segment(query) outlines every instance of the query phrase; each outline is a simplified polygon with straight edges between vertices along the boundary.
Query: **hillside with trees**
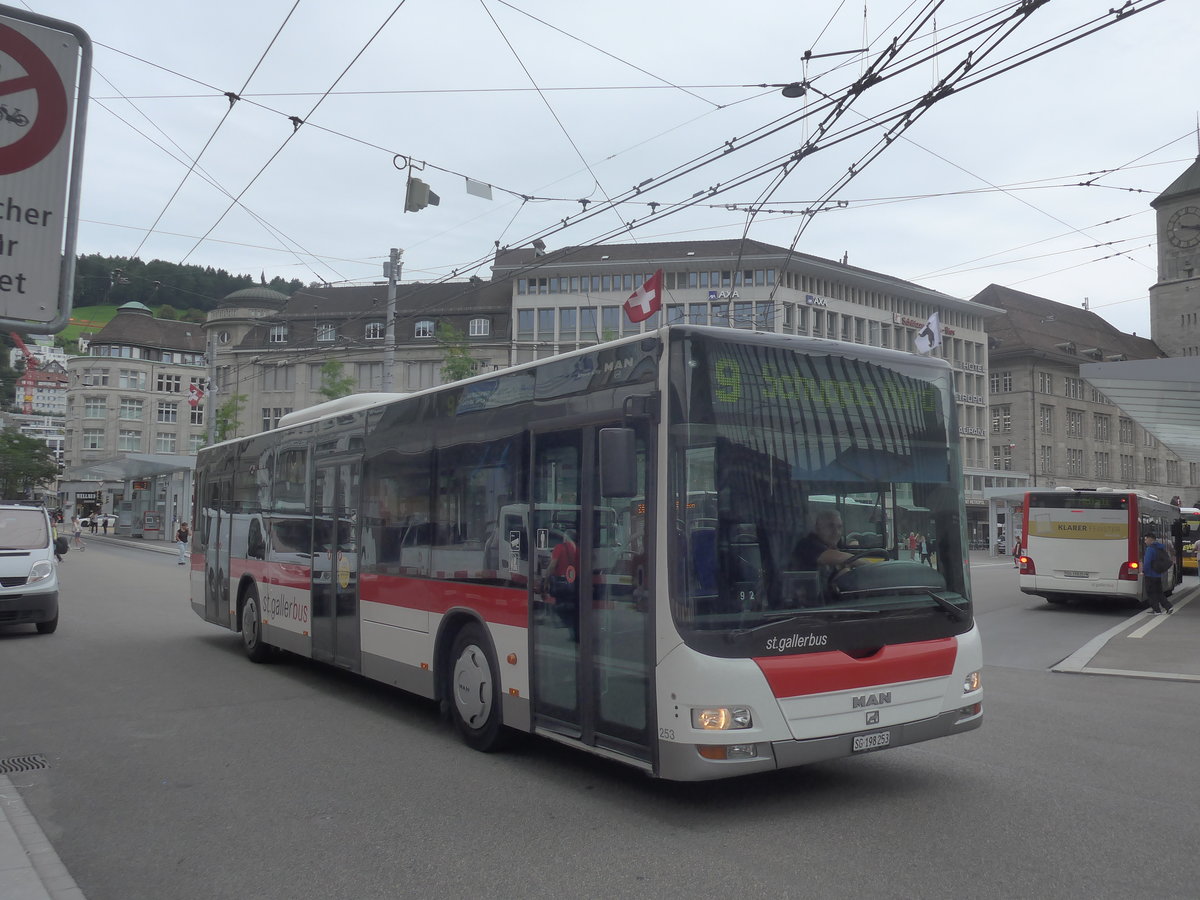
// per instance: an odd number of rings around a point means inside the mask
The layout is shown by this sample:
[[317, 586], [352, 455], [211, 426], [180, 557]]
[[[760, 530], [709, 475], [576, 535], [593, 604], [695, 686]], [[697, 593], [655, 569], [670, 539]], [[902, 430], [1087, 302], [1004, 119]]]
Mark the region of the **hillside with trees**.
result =
[[161, 307], [169, 307], [177, 313], [171, 318], [183, 318], [187, 310], [210, 311], [224, 297], [235, 291], [261, 284], [289, 296], [306, 285], [298, 279], [287, 281], [276, 277], [267, 282], [261, 274], [257, 280], [251, 275], [235, 275], [223, 269], [173, 263], [155, 259], [147, 263], [138, 258], [114, 257], [90, 254], [77, 257], [74, 285], [73, 307], [116, 306], [133, 301], [141, 302], [158, 313]]

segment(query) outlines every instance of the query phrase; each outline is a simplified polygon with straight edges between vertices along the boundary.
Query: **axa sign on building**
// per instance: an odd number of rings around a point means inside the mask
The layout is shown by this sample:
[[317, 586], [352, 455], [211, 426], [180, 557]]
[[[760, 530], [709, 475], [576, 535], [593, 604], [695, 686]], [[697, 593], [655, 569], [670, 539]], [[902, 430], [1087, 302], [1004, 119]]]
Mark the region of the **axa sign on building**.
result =
[[7, 6], [0, 6], [0, 327], [15, 328], [36, 324], [49, 331], [61, 330], [69, 319], [85, 111], [91, 60], [91, 42], [85, 32], [71, 24]]

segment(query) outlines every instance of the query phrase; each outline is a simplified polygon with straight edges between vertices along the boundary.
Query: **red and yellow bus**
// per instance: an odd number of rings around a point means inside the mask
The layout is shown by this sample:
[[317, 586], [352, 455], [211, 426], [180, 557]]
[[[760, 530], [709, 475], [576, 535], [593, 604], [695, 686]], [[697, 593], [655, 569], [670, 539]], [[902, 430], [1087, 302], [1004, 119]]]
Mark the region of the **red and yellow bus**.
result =
[[[202, 449], [197, 460], [190, 603], [201, 618], [239, 633], [250, 660], [267, 662], [278, 647], [441, 701], [468, 745], [494, 750], [511, 731], [534, 733], [675, 780], [717, 779], [861, 753], [969, 731], [982, 723], [981, 644], [972, 614], [952, 373], [945, 361], [858, 345], [721, 328], [674, 326], [413, 394], [351, 397], [289, 415], [274, 431]], [[852, 566], [814, 566], [795, 551], [822, 518], [841, 523]], [[937, 547], [928, 566], [897, 556], [899, 536], [917, 526]]]
[[[1179, 516], [1178, 508], [1141, 492], [1100, 489], [1062, 489], [1027, 492], [1024, 505], [1023, 550], [1019, 559], [1021, 592], [1042, 597], [1054, 604], [1086, 597], [1107, 597], [1139, 601], [1142, 595], [1143, 533], [1152, 529], [1166, 546], [1171, 544], [1172, 526]], [[1174, 566], [1164, 577], [1163, 590], [1171, 591], [1178, 584], [1179, 566]]]

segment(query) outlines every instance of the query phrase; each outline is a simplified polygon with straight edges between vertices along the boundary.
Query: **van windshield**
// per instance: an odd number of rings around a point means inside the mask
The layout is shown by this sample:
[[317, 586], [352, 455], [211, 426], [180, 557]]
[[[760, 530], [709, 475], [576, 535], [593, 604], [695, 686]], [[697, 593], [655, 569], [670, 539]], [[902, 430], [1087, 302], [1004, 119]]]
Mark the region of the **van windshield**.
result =
[[50, 542], [47, 527], [47, 517], [40, 509], [11, 509], [0, 512], [0, 550], [29, 550], [47, 547]]

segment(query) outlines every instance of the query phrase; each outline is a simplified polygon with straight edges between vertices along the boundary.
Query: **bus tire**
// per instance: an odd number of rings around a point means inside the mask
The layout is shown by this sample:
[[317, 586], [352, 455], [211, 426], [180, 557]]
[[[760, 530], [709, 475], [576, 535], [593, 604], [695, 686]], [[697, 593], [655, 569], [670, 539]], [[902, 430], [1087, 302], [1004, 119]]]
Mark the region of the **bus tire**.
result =
[[499, 672], [485, 632], [479, 624], [473, 622], [463, 626], [455, 636], [451, 650], [447, 685], [450, 701], [448, 706], [456, 727], [467, 745], [480, 752], [491, 752], [502, 747], [504, 739], [500, 700]]
[[255, 663], [262, 663], [267, 661], [271, 654], [271, 648], [263, 638], [261, 613], [257, 591], [251, 584], [246, 591], [241, 614], [241, 630], [244, 650], [249, 660]]

